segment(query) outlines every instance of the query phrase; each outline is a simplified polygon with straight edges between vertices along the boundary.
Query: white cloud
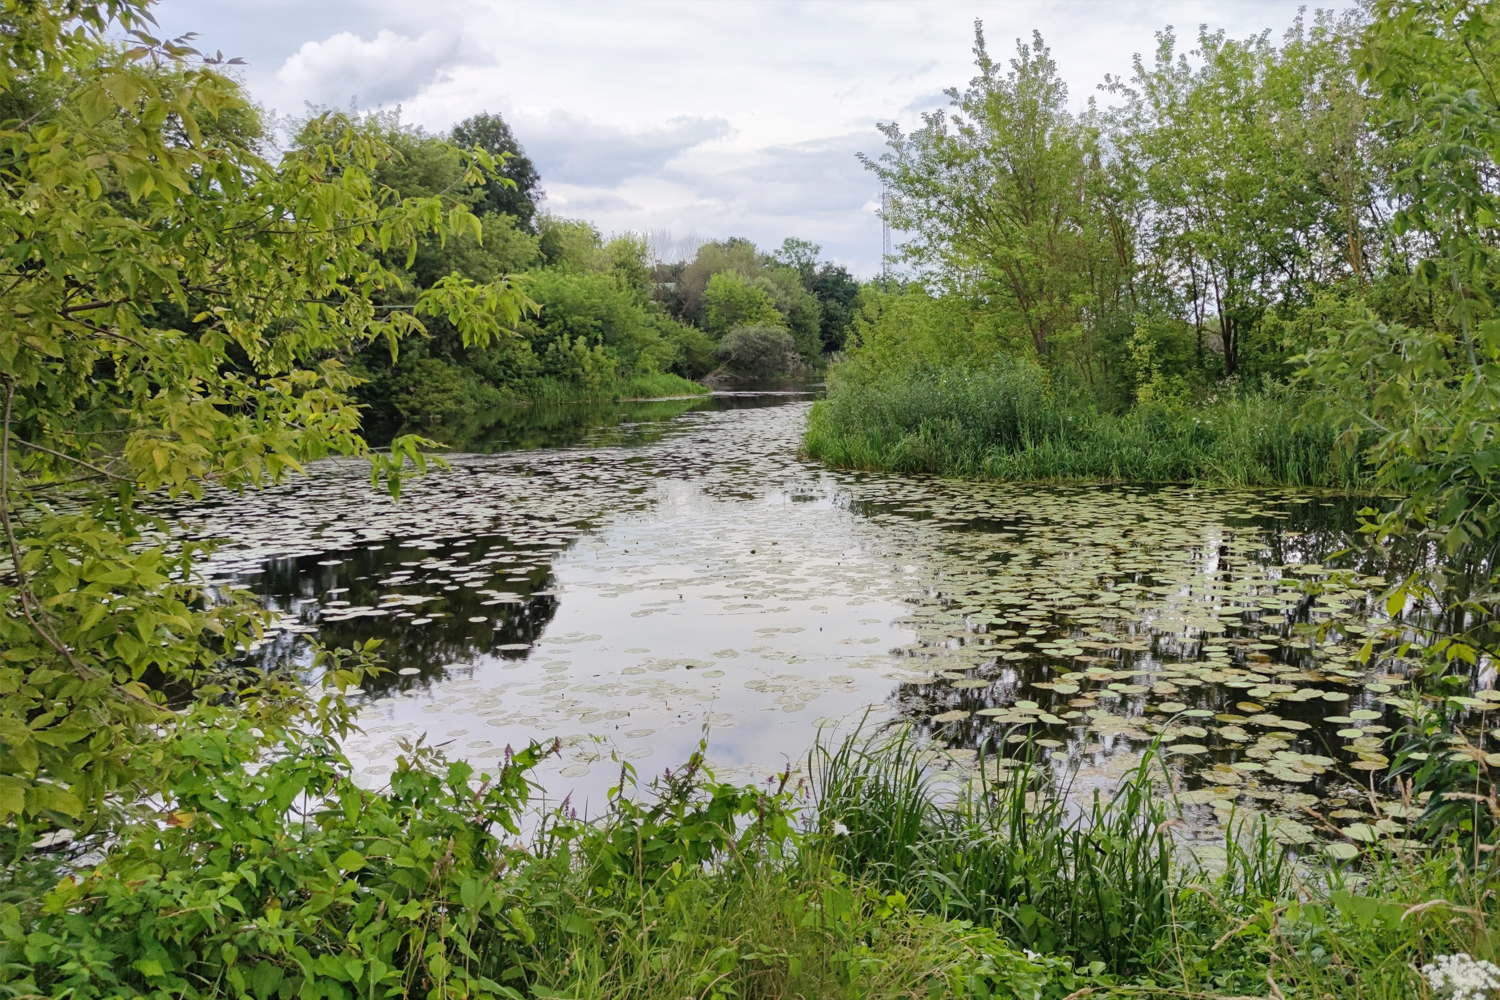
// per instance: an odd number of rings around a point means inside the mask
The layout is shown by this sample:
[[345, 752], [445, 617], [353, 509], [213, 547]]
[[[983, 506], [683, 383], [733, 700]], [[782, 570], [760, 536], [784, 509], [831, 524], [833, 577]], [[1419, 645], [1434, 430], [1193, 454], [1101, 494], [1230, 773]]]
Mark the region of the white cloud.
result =
[[339, 32], [321, 41], [305, 41], [297, 52], [287, 58], [275, 75], [283, 90], [313, 103], [343, 105], [356, 96], [362, 108], [394, 103], [414, 96], [441, 77], [444, 69], [459, 54], [460, 36], [447, 30], [431, 30], [414, 38], [381, 28], [369, 42], [348, 31]]
[[728, 135], [733, 131], [725, 119], [679, 116], [658, 125], [635, 129], [593, 121], [559, 109], [543, 116], [511, 115], [511, 125], [544, 177], [572, 185], [610, 187], [632, 177], [654, 174], [685, 151]]
[[743, 235], [774, 247], [788, 234], [818, 242], [863, 275], [879, 267], [880, 225], [867, 209], [879, 187], [852, 155], [883, 148], [875, 121], [919, 125], [921, 112], [944, 106], [943, 87], [964, 87], [972, 76], [973, 20], [982, 17], [992, 55], [1009, 59], [1016, 40], [1041, 29], [1080, 108], [1106, 73], [1129, 74], [1133, 52], [1153, 52], [1155, 31], [1172, 24], [1188, 48], [1201, 22], [1240, 38], [1267, 28], [1278, 36], [1305, 0], [910, 0], [702, 2], [689, 0], [442, 0], [164, 0], [154, 9], [166, 35], [199, 31], [199, 46], [247, 58], [246, 83], [266, 106], [296, 113], [304, 100], [341, 106], [356, 94], [362, 106], [402, 104], [407, 119], [437, 132], [483, 109], [503, 113], [538, 166], [553, 211], [587, 218], [605, 231], [667, 229], [713, 237]]

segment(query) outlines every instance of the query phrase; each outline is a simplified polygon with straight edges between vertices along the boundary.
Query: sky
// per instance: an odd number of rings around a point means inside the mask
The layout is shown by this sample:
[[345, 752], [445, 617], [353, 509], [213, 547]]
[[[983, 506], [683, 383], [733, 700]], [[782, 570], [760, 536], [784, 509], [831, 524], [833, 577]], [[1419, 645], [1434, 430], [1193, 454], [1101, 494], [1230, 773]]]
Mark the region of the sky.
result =
[[1129, 75], [1134, 53], [1153, 54], [1158, 30], [1173, 25], [1180, 40], [1190, 44], [1202, 24], [1240, 38], [1269, 29], [1278, 37], [1297, 17], [1298, 0], [1076, 0], [731, 2], [727, 0], [578, 2], [511, 0], [162, 0], [154, 14], [169, 37], [195, 31], [200, 50], [246, 59], [243, 78], [257, 102], [283, 115], [305, 114], [306, 104], [402, 110], [402, 120], [438, 132], [479, 111], [501, 112], [541, 174], [545, 211], [593, 222], [605, 235], [627, 231], [669, 233], [678, 241], [744, 236], [769, 250], [791, 236], [821, 244], [825, 255], [865, 278], [878, 271], [880, 258], [879, 186], [855, 154], [877, 155], [885, 145], [876, 123], [920, 124], [920, 113], [947, 105], [943, 90], [971, 79], [974, 21], [982, 19], [990, 53], [998, 59], [1037, 29], [1051, 47], [1074, 104], [1081, 108], [1107, 74]]

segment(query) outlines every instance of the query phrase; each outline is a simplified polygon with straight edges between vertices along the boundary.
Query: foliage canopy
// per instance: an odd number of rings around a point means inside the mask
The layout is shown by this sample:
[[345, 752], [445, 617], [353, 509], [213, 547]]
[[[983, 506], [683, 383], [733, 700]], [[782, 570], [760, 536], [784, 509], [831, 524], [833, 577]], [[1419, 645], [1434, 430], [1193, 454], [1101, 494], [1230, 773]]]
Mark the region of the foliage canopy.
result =
[[[232, 693], [211, 674], [224, 652], [255, 635], [261, 613], [241, 594], [207, 594], [192, 574], [201, 547], [162, 540], [166, 525], [142, 507], [147, 496], [260, 487], [331, 453], [370, 459], [373, 479], [397, 494], [408, 460], [422, 464], [417, 438], [398, 440], [390, 454], [373, 453], [361, 437], [349, 355], [372, 342], [395, 355], [402, 340], [423, 333], [423, 317], [451, 323], [466, 344], [484, 345], [506, 336], [531, 304], [502, 274], [483, 284], [455, 275], [440, 276], [403, 308], [380, 303], [407, 283], [387, 260], [401, 254], [410, 267], [423, 240], [482, 235], [470, 206], [440, 193], [403, 199], [376, 178], [400, 154], [375, 129], [334, 114], [310, 121], [297, 147], [273, 165], [256, 152], [257, 118], [234, 82], [182, 42], [154, 38], [143, 2], [10, 4], [1, 85], [8, 117], [0, 131], [0, 245], [7, 289], [0, 310], [0, 513], [8, 571], [0, 585], [4, 681], [0, 709], [0, 818], [88, 827], [108, 808], [148, 792], [171, 746], [168, 695], [214, 699]], [[469, 185], [494, 180], [495, 157], [475, 148], [455, 168]], [[289, 694], [274, 684], [252, 684], [239, 695], [264, 707]], [[323, 701], [314, 712], [329, 726], [342, 724], [337, 702]], [[107, 41], [113, 25], [127, 33], [124, 46]]]

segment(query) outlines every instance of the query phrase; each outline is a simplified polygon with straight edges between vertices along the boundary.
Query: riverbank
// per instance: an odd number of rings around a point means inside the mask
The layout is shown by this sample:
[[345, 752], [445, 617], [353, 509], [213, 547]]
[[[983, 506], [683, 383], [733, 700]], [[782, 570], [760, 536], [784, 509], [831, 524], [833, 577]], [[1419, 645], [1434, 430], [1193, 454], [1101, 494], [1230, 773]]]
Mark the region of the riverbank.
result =
[[1302, 419], [1302, 399], [1292, 394], [1226, 392], [1201, 401], [1143, 401], [1122, 414], [1111, 414], [1051, 388], [1039, 367], [1000, 357], [985, 365], [955, 366], [892, 373], [866, 370], [846, 362], [831, 372], [827, 399], [814, 406], [803, 443], [805, 454], [834, 468], [1021, 482], [1182, 483], [1242, 487], [1312, 487], [1359, 494], [1373, 487], [1372, 470], [1341, 449], [1335, 428]]
[[712, 390], [704, 384], [670, 373], [637, 374], [596, 387], [576, 382], [551, 379], [537, 379], [517, 387], [513, 393], [507, 393], [506, 402], [511, 405], [523, 405], [539, 403], [619, 402], [708, 395]]
[[[285, 756], [255, 770], [260, 747], [250, 734], [189, 715], [176, 735], [221, 766], [174, 776], [165, 827], [130, 836], [85, 866], [33, 860], [10, 868], [0, 918], [0, 980], [18, 995], [329, 997], [398, 996], [623, 998], [740, 997], [956, 998], [1179, 997], [1429, 998], [1433, 981], [1423, 968], [1455, 954], [1494, 957], [1500, 913], [1493, 890], [1493, 854], [1475, 866], [1452, 841], [1413, 851], [1388, 834], [1294, 857], [1254, 824], [1216, 847], [1183, 845], [1172, 830], [1187, 813], [1154, 751], [1111, 793], [1071, 820], [1051, 770], [1022, 764], [990, 773], [994, 758], [975, 759], [969, 790], [938, 795], [909, 737], [823, 744], [808, 759], [809, 786], [788, 778], [755, 787], [717, 782], [700, 752], [641, 790], [627, 762], [605, 814], [582, 821], [566, 806], [528, 824], [529, 767], [552, 751], [534, 746], [485, 771], [415, 748], [383, 789], [361, 790], [335, 742], [288, 734]], [[539, 831], [524, 844], [514, 836], [524, 826]]]

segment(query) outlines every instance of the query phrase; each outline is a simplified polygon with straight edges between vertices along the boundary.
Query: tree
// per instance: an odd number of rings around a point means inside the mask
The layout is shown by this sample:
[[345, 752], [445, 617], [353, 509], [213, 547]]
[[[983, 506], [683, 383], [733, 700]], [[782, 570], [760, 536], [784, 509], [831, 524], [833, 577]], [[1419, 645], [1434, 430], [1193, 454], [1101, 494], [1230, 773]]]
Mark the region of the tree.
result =
[[1054, 337], [1089, 318], [1088, 302], [1095, 264], [1131, 247], [1113, 243], [1104, 215], [1090, 200], [1090, 174], [1102, 164], [1094, 122], [1077, 119], [1067, 111], [1067, 90], [1039, 33], [1028, 46], [1019, 42], [1006, 74], [987, 53], [982, 26], [976, 21], [974, 52], [979, 73], [965, 91], [948, 90], [954, 111], [924, 114], [924, 127], [907, 136], [894, 124], [883, 126], [890, 150], [877, 160], [863, 159], [892, 192], [891, 225], [913, 235], [902, 247], [903, 257], [954, 288], [995, 298], [1029, 332], [1036, 355], [1046, 358]]
[[719, 343], [719, 355], [729, 367], [742, 374], [757, 378], [771, 378], [794, 370], [798, 364], [799, 353], [790, 332], [779, 326], [740, 326], [728, 332]]
[[1410, 280], [1443, 303], [1436, 323], [1425, 328], [1385, 322], [1367, 314], [1308, 355], [1304, 376], [1325, 388], [1353, 437], [1371, 432], [1377, 438], [1370, 451], [1388, 485], [1405, 495], [1383, 520], [1387, 530], [1431, 530], [1450, 554], [1477, 545], [1488, 563], [1500, 547], [1500, 389], [1500, 244], [1496, 222], [1500, 215], [1500, 97], [1493, 83], [1500, 79], [1500, 16], [1483, 3], [1380, 3], [1359, 52], [1361, 76], [1378, 90], [1381, 115], [1408, 138], [1393, 178], [1396, 231], [1423, 236], [1426, 251]]
[[[389, 455], [373, 453], [361, 437], [354, 377], [342, 360], [375, 340], [395, 352], [403, 338], [423, 332], [421, 317], [442, 317], [477, 345], [507, 334], [530, 304], [503, 276], [483, 284], [449, 274], [404, 308], [378, 308], [377, 298], [404, 286], [383, 255], [401, 248], [409, 265], [425, 236], [481, 235], [479, 221], [462, 201], [439, 195], [403, 199], [374, 179], [399, 154], [377, 126], [327, 114], [311, 121], [296, 147], [275, 166], [258, 156], [259, 120], [235, 83], [183, 43], [155, 39], [143, 0], [43, 2], [7, 6], [0, 83], [7, 120], [0, 127], [0, 262], [0, 525], [7, 562], [0, 577], [0, 816], [33, 830], [53, 824], [88, 828], [111, 809], [129, 809], [171, 765], [178, 715], [165, 707], [166, 690], [217, 713], [227, 703], [263, 718], [266, 740], [289, 726], [340, 726], [348, 720], [337, 692], [309, 704], [298, 682], [217, 675], [223, 653], [255, 638], [265, 619], [245, 593], [208, 594], [192, 572], [202, 545], [161, 540], [167, 524], [140, 511], [143, 498], [250, 488], [281, 480], [323, 455], [340, 454], [371, 459], [373, 478], [397, 493], [408, 459], [421, 463], [419, 438], [399, 439]], [[472, 186], [493, 181], [494, 157], [478, 148], [463, 155], [461, 179]], [[335, 687], [354, 679], [331, 654], [318, 655]], [[118, 31], [129, 48], [108, 41]]]
[[777, 311], [781, 316], [780, 324], [791, 334], [799, 355], [808, 362], [814, 361], [822, 352], [820, 333], [821, 323], [821, 306], [816, 296], [805, 287], [798, 271], [788, 267], [776, 265], [766, 268], [754, 283], [770, 292]]
[[1200, 355], [1205, 324], [1216, 325], [1226, 375], [1238, 374], [1247, 341], [1273, 307], [1309, 303], [1315, 287], [1366, 271], [1367, 216], [1376, 200], [1361, 138], [1366, 111], [1348, 59], [1347, 30], [1322, 14], [1309, 33], [1300, 18], [1279, 50], [1265, 33], [1240, 41], [1203, 29], [1191, 57], [1177, 54], [1175, 34], [1163, 30], [1152, 66], [1137, 58], [1132, 89], [1114, 81], [1113, 89], [1129, 98], [1118, 140], [1142, 168], [1151, 205], [1148, 247], [1197, 331]]
[[788, 237], [783, 242], [781, 247], [771, 253], [770, 257], [774, 262], [798, 272], [806, 282], [810, 279], [816, 268], [822, 249], [820, 245], [794, 237]]
[[737, 327], [760, 326], [773, 326], [785, 328], [786, 324], [776, 305], [775, 297], [762, 281], [748, 281], [732, 270], [712, 275], [703, 296], [705, 316], [703, 327], [709, 334], [720, 336]]
[[797, 273], [804, 288], [816, 298], [819, 307], [818, 336], [820, 352], [826, 353], [841, 349], [852, 321], [860, 290], [859, 284], [844, 267], [827, 262], [819, 263], [822, 248], [817, 244], [795, 238], [787, 238], [779, 249], [769, 255], [772, 261]]
[[823, 352], [831, 353], [842, 349], [854, 319], [861, 295], [861, 284], [842, 266], [824, 262], [813, 275], [808, 287], [820, 304], [820, 338]]
[[[1378, 2], [1357, 51], [1360, 78], [1372, 88], [1393, 143], [1393, 230], [1419, 248], [1420, 258], [1408, 279], [1414, 292], [1437, 303], [1428, 324], [1410, 325], [1366, 313], [1306, 355], [1301, 378], [1320, 392], [1309, 404], [1307, 418], [1343, 422], [1346, 447], [1360, 449], [1377, 468], [1381, 484], [1399, 497], [1371, 520], [1377, 540], [1416, 539], [1421, 553], [1441, 554], [1442, 559], [1424, 559], [1387, 598], [1387, 610], [1396, 617], [1410, 600], [1447, 609], [1453, 632], [1427, 644], [1428, 656], [1478, 669], [1481, 650], [1491, 656], [1500, 645], [1493, 623], [1500, 533], [1500, 227], [1500, 18], [1492, 4], [1425, 0], [1413, 3]], [[1398, 622], [1387, 634], [1397, 642], [1410, 639], [1412, 622]]]
[[510, 184], [486, 184], [478, 190], [481, 200], [474, 207], [477, 215], [491, 212], [513, 216], [524, 231], [533, 232], [537, 200], [541, 198], [540, 175], [509, 127], [499, 114], [481, 112], [454, 126], [451, 133], [452, 142], [458, 147], [483, 149], [500, 163], [500, 175]]

